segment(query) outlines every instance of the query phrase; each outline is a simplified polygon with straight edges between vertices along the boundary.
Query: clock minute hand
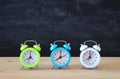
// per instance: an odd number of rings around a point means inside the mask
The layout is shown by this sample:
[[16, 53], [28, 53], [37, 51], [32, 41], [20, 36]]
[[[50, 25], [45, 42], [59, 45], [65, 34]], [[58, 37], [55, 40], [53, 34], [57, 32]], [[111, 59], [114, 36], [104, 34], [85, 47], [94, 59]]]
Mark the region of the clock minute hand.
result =
[[29, 60], [31, 58], [29, 57], [24, 60]]
[[66, 54], [62, 56], [60, 57], [65, 57], [66, 55]]
[[60, 57], [56, 59], [54, 60], [56, 61], [60, 59]]
[[61, 59], [61, 58], [66, 56], [66, 54], [63, 56], [58, 57], [60, 58], [55, 59], [55, 61]]

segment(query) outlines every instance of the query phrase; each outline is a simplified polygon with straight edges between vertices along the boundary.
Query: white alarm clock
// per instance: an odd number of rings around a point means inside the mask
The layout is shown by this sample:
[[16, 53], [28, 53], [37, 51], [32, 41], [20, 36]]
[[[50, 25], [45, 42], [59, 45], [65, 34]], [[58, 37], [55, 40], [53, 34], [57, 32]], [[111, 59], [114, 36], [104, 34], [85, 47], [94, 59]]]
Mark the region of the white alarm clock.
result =
[[[100, 44], [97, 44], [97, 42], [92, 40], [88, 40], [83, 43], [85, 44], [81, 44], [80, 51], [81, 51], [80, 56], [80, 61], [83, 66], [81, 67], [89, 68], [93, 68], [98, 67], [99, 63], [100, 63], [101, 57], [99, 53], [101, 51]], [[85, 43], [93, 43], [95, 44], [91, 47], [90, 47]]]

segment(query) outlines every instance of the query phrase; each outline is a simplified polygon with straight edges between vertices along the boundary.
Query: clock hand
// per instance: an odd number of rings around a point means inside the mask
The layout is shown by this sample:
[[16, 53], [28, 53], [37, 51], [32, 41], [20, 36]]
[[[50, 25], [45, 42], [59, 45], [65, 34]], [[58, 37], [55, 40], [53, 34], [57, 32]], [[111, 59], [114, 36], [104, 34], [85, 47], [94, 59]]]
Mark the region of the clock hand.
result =
[[55, 60], [55, 61], [61, 59], [61, 58], [66, 56], [66, 53], [65, 55], [60, 57], [56, 59]]
[[31, 50], [30, 53], [30, 57], [32, 57], [31, 54]]
[[89, 60], [89, 57], [85, 59], [82, 61]]
[[67, 56], [66, 55], [66, 54], [62, 56], [63, 57]]
[[30, 52], [30, 57], [31, 55], [31, 50]]
[[27, 63], [31, 62], [30, 61], [29, 59]]
[[60, 49], [60, 58], [62, 53]]
[[32, 59], [29, 57], [24, 60], [27, 60]]
[[60, 57], [56, 59], [54, 60], [56, 61], [60, 59], [62, 58]]
[[31, 59], [32, 58], [31, 51], [30, 51], [29, 55], [30, 53], [29, 59]]
[[86, 59], [91, 59], [91, 51], [89, 51], [89, 57]]

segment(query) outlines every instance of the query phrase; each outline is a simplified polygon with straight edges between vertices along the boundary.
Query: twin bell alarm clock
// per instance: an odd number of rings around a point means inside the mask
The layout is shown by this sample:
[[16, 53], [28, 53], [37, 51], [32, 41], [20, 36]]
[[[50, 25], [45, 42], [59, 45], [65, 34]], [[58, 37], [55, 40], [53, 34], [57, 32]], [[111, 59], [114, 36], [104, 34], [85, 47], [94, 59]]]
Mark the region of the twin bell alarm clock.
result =
[[[50, 59], [52, 63], [54, 69], [54, 67], [55, 67], [60, 69], [66, 67], [68, 67], [69, 62], [70, 64], [71, 57], [70, 52], [71, 50], [70, 43], [65, 42], [67, 41], [62, 40], [59, 40], [55, 41], [52, 45], [51, 43], [50, 52], [51, 50]], [[58, 43], [63, 43], [63, 45], [61, 46], [58, 45]]]
[[[20, 51], [21, 51], [20, 56], [20, 61], [23, 66], [23, 67], [28, 68], [33, 68], [37, 67], [40, 60], [40, 53], [41, 49], [40, 44], [37, 44], [37, 42], [33, 40], [28, 40], [23, 43], [25, 44], [21, 44]], [[34, 43], [34, 45], [30, 47], [27, 43], [29, 42], [30, 43]]]
[[[83, 67], [88, 68], [94, 68], [98, 66], [100, 62], [100, 58], [101, 60], [99, 52], [101, 51], [100, 44], [97, 44], [97, 42], [92, 40], [88, 40], [83, 43], [85, 44], [81, 44], [80, 51], [81, 51], [80, 56], [80, 61], [83, 66]], [[89, 48], [88, 43], [94, 43], [94, 45], [90, 47]], [[86, 45], [86, 43], [87, 43], [87, 44]]]

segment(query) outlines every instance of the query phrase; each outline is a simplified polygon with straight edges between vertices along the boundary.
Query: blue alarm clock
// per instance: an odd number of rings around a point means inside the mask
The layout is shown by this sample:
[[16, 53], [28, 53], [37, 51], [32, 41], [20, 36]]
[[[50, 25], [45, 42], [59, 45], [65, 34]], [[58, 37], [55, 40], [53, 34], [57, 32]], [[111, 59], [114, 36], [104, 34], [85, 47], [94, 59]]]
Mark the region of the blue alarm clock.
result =
[[[70, 43], [65, 42], [67, 41], [62, 40], [58, 40], [56, 41], [52, 44], [51, 43], [50, 51], [52, 51], [50, 57], [50, 59], [53, 65], [52, 70], [55, 66], [56, 67], [60, 69], [66, 67], [68, 67], [69, 62], [70, 64], [71, 56], [69, 51], [71, 51]], [[58, 43], [65, 43], [61, 46], [58, 46], [57, 42]]]

